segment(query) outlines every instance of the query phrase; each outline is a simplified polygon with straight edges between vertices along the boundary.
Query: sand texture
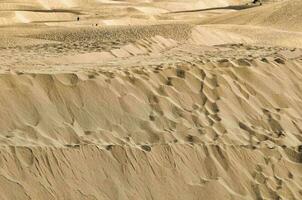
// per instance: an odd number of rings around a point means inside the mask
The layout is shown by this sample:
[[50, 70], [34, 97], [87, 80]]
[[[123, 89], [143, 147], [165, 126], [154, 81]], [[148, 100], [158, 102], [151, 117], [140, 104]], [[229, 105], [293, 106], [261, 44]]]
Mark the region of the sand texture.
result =
[[302, 200], [302, 0], [268, 0], [254, 3], [248, 0], [126, 0], [122, 1], [100, 0], [0, 0], [0, 200], [195, 200]]

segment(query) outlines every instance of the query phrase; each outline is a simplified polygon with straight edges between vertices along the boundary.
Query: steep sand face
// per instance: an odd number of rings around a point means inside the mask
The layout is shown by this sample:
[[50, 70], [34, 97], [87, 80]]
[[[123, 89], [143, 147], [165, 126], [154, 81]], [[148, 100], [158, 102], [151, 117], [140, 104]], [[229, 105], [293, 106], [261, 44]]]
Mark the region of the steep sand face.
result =
[[[242, 4], [246, 1], [94, 1], [74, 0], [70, 1], [0, 1], [1, 15], [0, 54], [0, 200], [43, 199], [82, 199], [86, 200], [103, 199], [184, 199], [243, 200], [278, 199], [297, 200], [302, 198], [302, 83], [302, 35], [300, 28], [283, 20], [287, 17], [299, 24], [301, 5], [298, 1], [288, 1], [245, 10], [186, 11], [197, 4], [202, 8]], [[167, 13], [171, 10], [181, 10], [187, 12]], [[256, 23], [249, 19], [254, 14]], [[113, 16], [110, 11], [117, 11]]]
[[[207, 50], [202, 60], [202, 53], [188, 54], [182, 52], [184, 61], [168, 61], [165, 54], [155, 59], [150, 65], [138, 64], [135, 58], [127, 62], [114, 59], [121, 64], [105, 67], [79, 68], [76, 72], [61, 72], [54, 69], [35, 69], [40, 71], [35, 73], [23, 71], [1, 75], [1, 148], [2, 199], [134, 199], [138, 198], [171, 199], [190, 199], [200, 197], [211, 199], [275, 199], [279, 197], [290, 199], [300, 199], [301, 175], [301, 132], [302, 128], [301, 113], [301, 89], [299, 85], [302, 71], [302, 61], [285, 55], [290, 55], [292, 51], [278, 50], [271, 57], [262, 53], [260, 57], [252, 59], [234, 53], [241, 50], [254, 49], [255, 55], [268, 49], [256, 47], [229, 46], [220, 56], [216, 49]], [[212, 61], [207, 61], [207, 57], [213, 57]]]

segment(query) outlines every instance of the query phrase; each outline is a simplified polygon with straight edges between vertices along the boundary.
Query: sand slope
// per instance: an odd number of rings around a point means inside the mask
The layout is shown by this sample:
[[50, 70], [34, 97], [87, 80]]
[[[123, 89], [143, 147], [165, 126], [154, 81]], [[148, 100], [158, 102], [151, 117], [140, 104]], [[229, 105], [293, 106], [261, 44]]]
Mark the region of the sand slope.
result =
[[[34, 0], [24, 1], [6, 0], [4, 1], [0, 1], [0, 26], [5, 26], [14, 24], [33, 23], [43, 23], [54, 26], [78, 26], [91, 24], [116, 25], [143, 24], [158, 24], [159, 20], [153, 21], [158, 18], [165, 19], [170, 19], [165, 16], [159, 17], [161, 14], [176, 11], [182, 11], [196, 9], [200, 9], [242, 4], [249, 2], [249, 0], [193, 0], [187, 1], [183, 0], [167, 1], [163, 0], [157, 1], [122, 1], [100, 0]], [[76, 24], [70, 23], [76, 20], [78, 16], [81, 16], [81, 22]]]
[[208, 22], [213, 23], [233, 24], [248, 25], [246, 24], [252, 25], [270, 27], [276, 28], [288, 31], [302, 31], [302, 21], [301, 23], [302, 13], [301, 11], [302, 7], [302, 1], [298, 0], [287, 0], [283, 1], [273, 4], [265, 4], [263, 7], [246, 10], [236, 13], [230, 14], [207, 20]]
[[[278, 3], [268, 3], [262, 6], [245, 10], [219, 10], [166, 13], [172, 10], [180, 10], [221, 6], [246, 3], [241, 1], [95, 1], [74, 0], [70, 1], [0, 1], [1, 14], [0, 21], [0, 200], [45, 199], [113, 200], [152, 199], [171, 199], [250, 200], [271, 199], [297, 200], [302, 198], [302, 87], [302, 35], [299, 25], [301, 18], [299, 11], [301, 1], [289, 1]], [[285, 17], [297, 24], [286, 23]], [[113, 17], [110, 11], [117, 11]]]

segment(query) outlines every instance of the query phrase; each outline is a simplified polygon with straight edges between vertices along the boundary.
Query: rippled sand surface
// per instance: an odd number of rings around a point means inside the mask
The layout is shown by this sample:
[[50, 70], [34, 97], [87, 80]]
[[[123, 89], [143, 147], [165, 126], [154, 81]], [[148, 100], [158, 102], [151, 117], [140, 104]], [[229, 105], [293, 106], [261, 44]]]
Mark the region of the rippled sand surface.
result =
[[121, 1], [99, 0], [4, 0], [0, 1], [0, 200], [7, 200], [110, 200], [137, 200], [141, 199], [168, 200], [298, 200], [302, 198], [302, 0], [268, 0], [254, 4], [247, 0], [163, 0], [151, 1], [129, 0]]

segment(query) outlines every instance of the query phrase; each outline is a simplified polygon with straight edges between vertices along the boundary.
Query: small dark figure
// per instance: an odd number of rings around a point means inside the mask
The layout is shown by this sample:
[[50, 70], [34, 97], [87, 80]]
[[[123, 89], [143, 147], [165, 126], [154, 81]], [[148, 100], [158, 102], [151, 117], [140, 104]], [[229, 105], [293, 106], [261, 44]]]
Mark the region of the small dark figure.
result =
[[253, 4], [255, 4], [259, 3], [259, 5], [263, 5], [262, 4], [261, 0], [253, 0]]
[[81, 20], [80, 19], [80, 17], [77, 17], [77, 21]]

